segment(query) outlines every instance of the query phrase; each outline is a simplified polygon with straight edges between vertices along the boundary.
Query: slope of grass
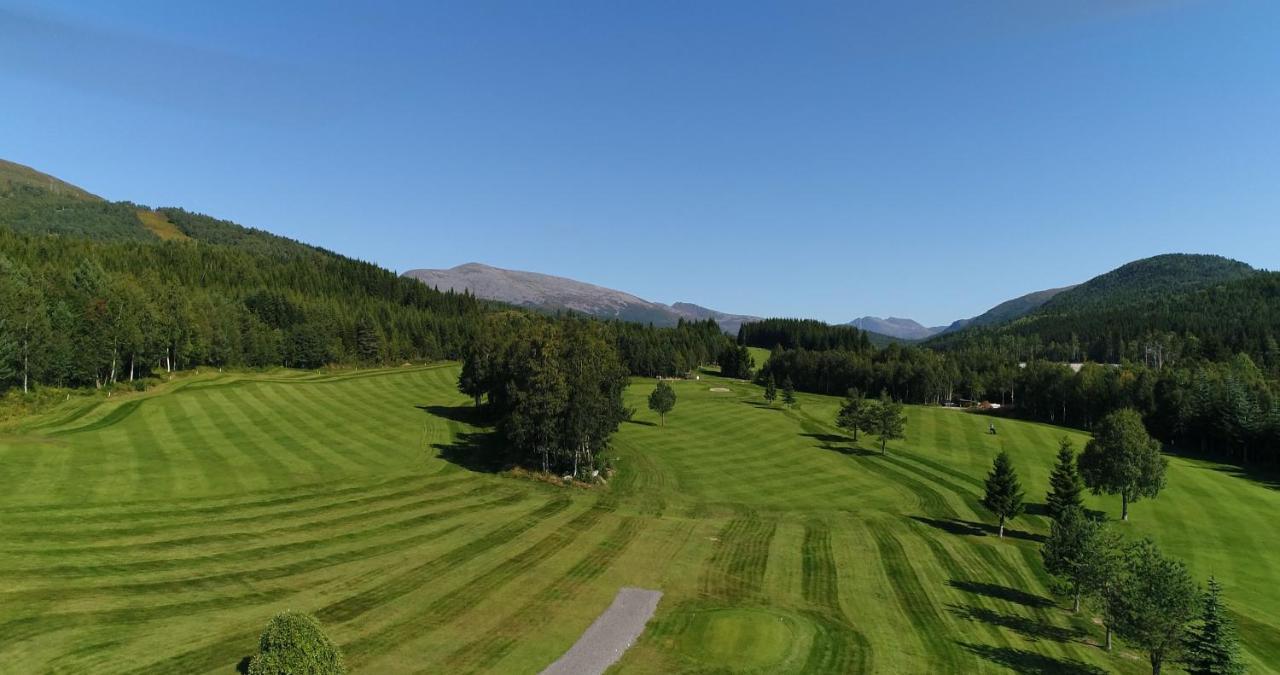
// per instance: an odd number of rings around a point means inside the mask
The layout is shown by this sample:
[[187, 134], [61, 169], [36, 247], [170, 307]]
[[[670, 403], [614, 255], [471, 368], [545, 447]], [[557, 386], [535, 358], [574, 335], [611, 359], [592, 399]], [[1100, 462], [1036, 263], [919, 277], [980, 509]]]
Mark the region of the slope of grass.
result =
[[[232, 672], [271, 615], [288, 607], [316, 613], [359, 672], [537, 672], [568, 648], [623, 585], [660, 588], [666, 595], [646, 633], [614, 670], [623, 673], [712, 672], [1144, 672], [1146, 662], [1124, 649], [1109, 655], [1096, 646], [1102, 631], [1085, 616], [1073, 616], [1051, 598], [1037, 556], [1046, 521], [1036, 513], [1059, 437], [1081, 435], [1044, 425], [1001, 421], [998, 437], [985, 434], [987, 419], [952, 410], [911, 408], [907, 437], [881, 456], [866, 439], [854, 444], [831, 427], [838, 399], [803, 395], [796, 409], [763, 406], [758, 386], [711, 377], [675, 383], [680, 401], [663, 428], [643, 405], [652, 381], [637, 381], [626, 394], [639, 413], [616, 436], [617, 477], [604, 490], [567, 490], [470, 469], [491, 439], [455, 387], [456, 365], [325, 374], [201, 375], [152, 393], [95, 401], [75, 400], [0, 434], [0, 653], [15, 672]], [[1280, 656], [1280, 567], [1267, 558], [1280, 548], [1277, 490], [1206, 463], [1173, 458], [1166, 494], [1135, 505], [1125, 534], [1152, 537], [1204, 577], [1213, 572], [1223, 580], [1255, 672], [1274, 672]], [[1011, 451], [1034, 509], [1001, 542], [977, 502], [992, 457], [1003, 447]], [[1115, 514], [1115, 499], [1091, 498], [1091, 506]]]

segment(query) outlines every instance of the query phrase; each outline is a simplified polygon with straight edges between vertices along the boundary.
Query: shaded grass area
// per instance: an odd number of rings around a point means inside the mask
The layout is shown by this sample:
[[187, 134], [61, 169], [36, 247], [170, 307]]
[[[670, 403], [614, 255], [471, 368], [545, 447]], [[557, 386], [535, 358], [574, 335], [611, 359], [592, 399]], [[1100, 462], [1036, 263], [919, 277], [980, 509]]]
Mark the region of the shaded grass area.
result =
[[[1040, 502], [1060, 436], [1084, 437], [1052, 426], [1004, 421], [998, 438], [984, 434], [985, 420], [956, 411], [910, 407], [907, 437], [882, 454], [872, 438], [853, 443], [831, 424], [839, 400], [803, 394], [796, 409], [764, 405], [757, 386], [712, 377], [674, 383], [680, 401], [663, 428], [642, 404], [653, 383], [640, 380], [627, 391], [627, 405], [641, 411], [618, 432], [611, 454], [620, 471], [608, 487], [570, 491], [504, 475], [506, 450], [456, 386], [457, 366], [449, 365], [330, 373], [201, 376], [151, 395], [68, 403], [0, 438], [0, 654], [30, 672], [230, 673], [255, 649], [257, 633], [273, 613], [290, 608], [315, 612], [342, 646], [356, 672], [537, 672], [569, 647], [622, 586], [661, 588], [666, 594], [650, 627], [614, 670], [620, 673], [719, 672], [1143, 672], [1144, 662], [1123, 649], [1110, 656], [1097, 647], [1101, 630], [1050, 594], [1037, 552], [1047, 524], [1037, 509], [1014, 521], [1002, 541], [978, 500], [992, 457], [1009, 449], [1033, 507]], [[1129, 536], [1151, 536], [1201, 577], [1213, 572], [1225, 583], [1254, 672], [1273, 672], [1280, 659], [1280, 569], [1266, 557], [1280, 548], [1280, 496], [1264, 476], [1238, 476], [1212, 463], [1174, 456], [1165, 495], [1133, 505], [1133, 521], [1117, 526]], [[1089, 497], [1089, 507], [1114, 516], [1114, 499]]]

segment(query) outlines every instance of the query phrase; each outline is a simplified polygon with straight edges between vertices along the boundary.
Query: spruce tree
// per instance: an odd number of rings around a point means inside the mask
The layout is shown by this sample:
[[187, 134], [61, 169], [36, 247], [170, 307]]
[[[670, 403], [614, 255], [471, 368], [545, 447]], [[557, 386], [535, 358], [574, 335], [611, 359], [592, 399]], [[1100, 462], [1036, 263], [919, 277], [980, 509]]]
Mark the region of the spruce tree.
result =
[[903, 405], [893, 400], [886, 392], [882, 392], [879, 401], [864, 414], [872, 418], [864, 429], [880, 438], [882, 455], [886, 453], [887, 441], [905, 438], [906, 417], [903, 412]]
[[1002, 450], [994, 461], [992, 470], [986, 481], [986, 492], [982, 503], [999, 518], [999, 536], [1003, 538], [1005, 523], [1023, 512], [1023, 494], [1017, 476], [1007, 452]]
[[789, 377], [784, 378], [782, 396], [783, 401], [788, 407], [792, 407], [796, 402], [794, 385]]
[[1070, 439], [1064, 436], [1060, 441], [1056, 464], [1050, 476], [1050, 490], [1046, 498], [1046, 510], [1053, 521], [1062, 520], [1063, 514], [1072, 509], [1083, 509], [1082, 495], [1084, 487], [1078, 468], [1076, 457]]
[[858, 439], [858, 430], [863, 425], [867, 407], [863, 395], [857, 390], [851, 388], [837, 415], [836, 423], [838, 427], [851, 433], [855, 444]]
[[767, 378], [765, 383], [764, 398], [768, 405], [772, 406], [773, 402], [777, 399], [778, 395], [777, 388], [773, 375], [771, 373]]
[[1235, 628], [1221, 599], [1221, 586], [1214, 576], [1209, 578], [1207, 591], [1204, 595], [1201, 624], [1192, 630], [1186, 643], [1184, 661], [1188, 673], [1192, 675], [1240, 675], [1245, 669], [1240, 657]]

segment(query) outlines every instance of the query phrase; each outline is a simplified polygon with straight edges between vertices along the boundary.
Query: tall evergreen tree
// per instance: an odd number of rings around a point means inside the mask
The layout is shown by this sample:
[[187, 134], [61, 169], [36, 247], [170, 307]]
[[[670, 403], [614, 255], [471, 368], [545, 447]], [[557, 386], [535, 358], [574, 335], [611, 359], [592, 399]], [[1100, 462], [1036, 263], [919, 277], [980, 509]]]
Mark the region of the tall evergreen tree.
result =
[[790, 378], [789, 377], [784, 380], [782, 387], [782, 399], [785, 405], [789, 408], [793, 406], [796, 402], [795, 389]]
[[1079, 472], [1076, 456], [1070, 439], [1065, 436], [1060, 440], [1056, 463], [1050, 477], [1050, 489], [1046, 497], [1046, 509], [1053, 520], [1060, 520], [1068, 510], [1083, 508], [1082, 494], [1084, 489], [1083, 480]]
[[1079, 459], [1079, 468], [1085, 483], [1096, 494], [1119, 494], [1122, 498], [1122, 520], [1128, 520], [1128, 505], [1145, 497], [1155, 498], [1165, 484], [1165, 473], [1168, 461], [1161, 456], [1159, 443], [1149, 436], [1139, 413], [1132, 409], [1121, 409], [1104, 417]]
[[1185, 648], [1184, 664], [1191, 675], [1240, 675], [1246, 671], [1241, 659], [1235, 628], [1221, 597], [1221, 584], [1211, 575], [1204, 595], [1200, 623], [1191, 630]]
[[994, 460], [992, 469], [986, 480], [983, 503], [999, 520], [999, 537], [1003, 538], [1006, 521], [1016, 518], [1023, 510], [1023, 493], [1010, 457], [1006, 451], [1001, 451]]
[[1114, 573], [1116, 558], [1119, 552], [1119, 541], [1116, 534], [1109, 529], [1104, 522], [1087, 517], [1082, 508], [1072, 507], [1061, 513], [1051, 524], [1050, 534], [1041, 551], [1046, 570], [1057, 580], [1057, 591], [1073, 598], [1073, 612], [1079, 612], [1083, 598], [1101, 593]]
[[867, 410], [866, 401], [861, 392], [855, 389], [850, 389], [837, 415], [836, 422], [837, 426], [851, 433], [855, 444], [858, 439], [858, 431], [865, 423], [865, 417]]
[[768, 405], [772, 406], [773, 402], [777, 399], [778, 395], [777, 388], [774, 377], [771, 374], [767, 376], [765, 383], [763, 396]]
[[878, 437], [881, 443], [882, 454], [887, 454], [887, 441], [905, 438], [906, 419], [902, 404], [892, 399], [887, 392], [882, 392], [879, 400], [866, 413], [869, 418], [868, 425], [863, 429]]

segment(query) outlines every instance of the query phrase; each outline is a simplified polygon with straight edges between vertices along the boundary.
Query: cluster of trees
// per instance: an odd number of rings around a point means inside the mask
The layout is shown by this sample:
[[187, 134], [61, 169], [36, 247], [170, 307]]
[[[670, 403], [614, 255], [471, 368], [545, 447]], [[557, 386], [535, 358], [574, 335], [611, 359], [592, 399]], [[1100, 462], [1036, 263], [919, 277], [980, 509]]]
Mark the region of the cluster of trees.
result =
[[681, 318], [674, 328], [656, 328], [650, 324], [613, 322], [618, 349], [629, 372], [635, 376], [658, 377], [682, 377], [703, 365], [718, 361], [723, 351], [732, 345], [732, 341], [713, 320], [687, 321]]
[[820, 351], [833, 350], [856, 351], [869, 351], [874, 348], [867, 333], [852, 326], [835, 326], [814, 320], [773, 318], [744, 324], [740, 327], [737, 340], [740, 345], [771, 349], [778, 347], [786, 350], [797, 349]]
[[720, 369], [720, 374], [725, 377], [737, 379], [752, 379], [755, 367], [754, 359], [747, 347], [730, 344], [725, 344], [716, 358]]
[[265, 252], [255, 252], [234, 245], [199, 242], [96, 241], [21, 234], [0, 228], [0, 388], [37, 385], [96, 386], [197, 365], [314, 367], [330, 363], [379, 363], [455, 357], [467, 341], [473, 321], [487, 306], [466, 294], [441, 293], [377, 267], [267, 235], [248, 235]]
[[1017, 355], [1021, 343], [1014, 337], [997, 343], [984, 342], [943, 352], [925, 347], [893, 344], [877, 351], [776, 349], [757, 375], [758, 382], [791, 380], [799, 390], [836, 396], [850, 389], [887, 392], [901, 402], [925, 404], [962, 400], [1001, 402], [1010, 408], [1006, 414], [1090, 430], [1108, 413], [1125, 408], [1137, 410], [1151, 433], [1164, 443], [1206, 453], [1215, 452], [1235, 461], [1280, 461], [1280, 372], [1257, 365], [1246, 353], [1221, 361], [1191, 359], [1167, 352], [1157, 360], [1105, 365], [1090, 362], [1075, 370], [1062, 363], [1039, 360], [1020, 362]]
[[902, 404], [894, 400], [884, 391], [878, 399], [867, 399], [859, 390], [850, 390], [837, 413], [835, 424], [850, 433], [856, 443], [859, 431], [879, 438], [882, 455], [886, 452], [887, 441], [905, 438], [906, 419]]
[[603, 451], [621, 422], [632, 414], [623, 404], [622, 395], [629, 375], [619, 354], [611, 324], [573, 317], [553, 319], [522, 314], [493, 316], [466, 351], [458, 389], [485, 407], [519, 462], [545, 471], [565, 471], [576, 477], [591, 477], [608, 466]]
[[[1066, 438], [1061, 441], [1046, 500], [1046, 510], [1051, 520], [1051, 531], [1042, 548], [1042, 561], [1055, 582], [1055, 591], [1072, 599], [1073, 612], [1079, 612], [1085, 601], [1095, 602], [1103, 617], [1107, 650], [1111, 649], [1113, 633], [1147, 653], [1154, 674], [1158, 674], [1166, 660], [1181, 659], [1191, 673], [1239, 673], [1243, 671], [1234, 630], [1222, 604], [1220, 587], [1211, 577], [1208, 592], [1202, 595], [1183, 563], [1164, 556], [1150, 539], [1126, 543], [1107, 523], [1084, 510], [1083, 493], [1087, 486], [1097, 493], [1121, 494], [1124, 505], [1140, 496], [1154, 496], [1164, 484], [1164, 465], [1154, 441], [1146, 435], [1136, 411], [1122, 410], [1107, 416], [1079, 459]], [[1001, 538], [1006, 522], [1024, 512], [1024, 495], [1008, 452], [1002, 452], [994, 459], [982, 502], [998, 520]]]

